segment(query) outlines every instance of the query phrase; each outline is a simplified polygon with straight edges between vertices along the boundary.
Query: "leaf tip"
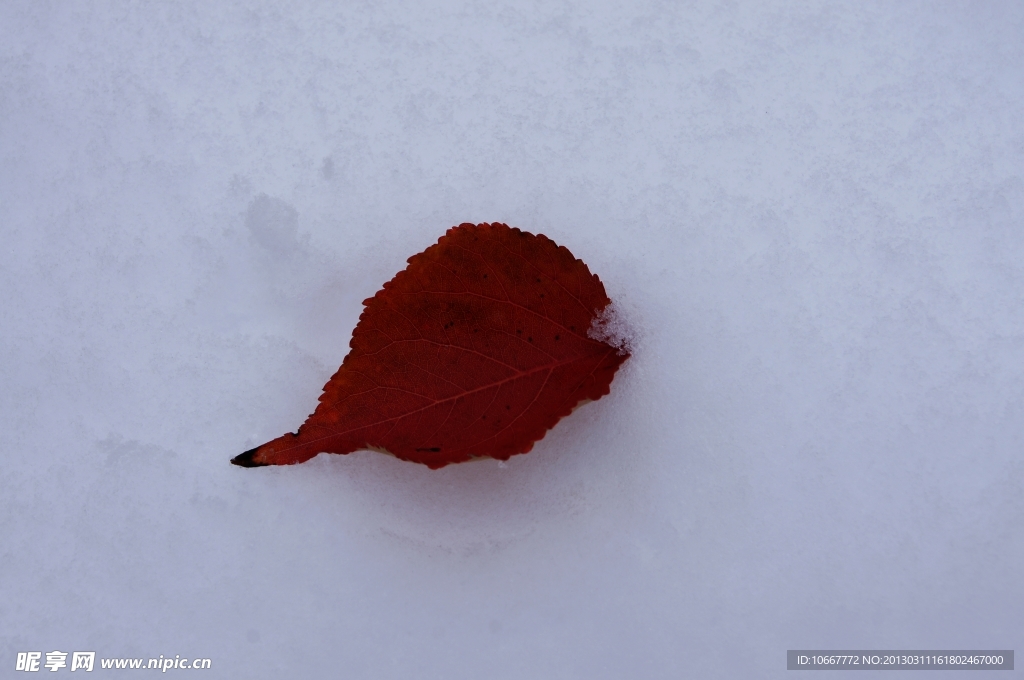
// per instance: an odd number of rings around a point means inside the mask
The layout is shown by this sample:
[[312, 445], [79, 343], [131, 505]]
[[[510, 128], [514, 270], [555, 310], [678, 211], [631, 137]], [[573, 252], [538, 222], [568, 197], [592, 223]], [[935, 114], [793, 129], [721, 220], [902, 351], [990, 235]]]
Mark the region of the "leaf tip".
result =
[[256, 447], [234, 457], [231, 461], [232, 464], [247, 468], [267, 466], [267, 463], [257, 462], [255, 459], [255, 455], [260, 447]]

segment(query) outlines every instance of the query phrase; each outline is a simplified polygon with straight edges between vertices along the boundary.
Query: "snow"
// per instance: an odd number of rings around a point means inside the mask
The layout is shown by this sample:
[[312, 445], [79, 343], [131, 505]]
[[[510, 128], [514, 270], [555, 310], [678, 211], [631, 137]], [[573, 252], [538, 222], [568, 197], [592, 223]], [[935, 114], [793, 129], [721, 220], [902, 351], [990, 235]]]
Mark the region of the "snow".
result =
[[[0, 666], [12, 669], [18, 651], [95, 651], [98, 657], [210, 657], [209, 678], [783, 678], [786, 649], [1024, 648], [1024, 460], [1024, 118], [1024, 10], [1019, 3], [750, 2], [528, 3], [57, 3], [11, 0], [0, 4], [0, 433], [4, 457], [0, 486]], [[601, 276], [634, 345], [608, 396], [575, 411], [525, 456], [431, 470], [372, 452], [320, 457], [298, 467], [246, 470], [228, 459], [301, 424], [344, 355], [363, 301], [452, 224], [495, 220], [554, 238]]]

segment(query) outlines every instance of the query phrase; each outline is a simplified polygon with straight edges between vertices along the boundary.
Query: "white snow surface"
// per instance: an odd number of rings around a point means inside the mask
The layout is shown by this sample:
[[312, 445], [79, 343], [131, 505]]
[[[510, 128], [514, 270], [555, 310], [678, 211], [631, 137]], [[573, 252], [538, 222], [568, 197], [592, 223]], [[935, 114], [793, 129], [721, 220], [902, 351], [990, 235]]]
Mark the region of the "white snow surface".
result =
[[[0, 676], [12, 675], [18, 651], [80, 651], [100, 657], [210, 657], [204, 678], [783, 678], [787, 649], [1024, 649], [1024, 70], [1024, 5], [1017, 2], [321, 2], [58, 2], [6, 0], [0, 4], [0, 527]], [[345, 355], [363, 301], [453, 224], [499, 221], [553, 238], [597, 272], [633, 334], [633, 351], [606, 396], [566, 417], [527, 455], [431, 470], [372, 452], [320, 457], [300, 466], [243, 470], [228, 459], [300, 425]]]

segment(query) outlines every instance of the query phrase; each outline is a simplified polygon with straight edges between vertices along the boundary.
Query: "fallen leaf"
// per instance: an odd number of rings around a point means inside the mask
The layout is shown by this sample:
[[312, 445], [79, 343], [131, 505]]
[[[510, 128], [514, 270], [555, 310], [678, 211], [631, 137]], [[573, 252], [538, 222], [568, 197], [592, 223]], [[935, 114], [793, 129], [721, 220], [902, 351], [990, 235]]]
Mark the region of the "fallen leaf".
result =
[[362, 449], [378, 450], [434, 469], [482, 456], [506, 461], [510, 456], [528, 452], [548, 430], [580, 404], [605, 396], [616, 371], [629, 353], [587, 333], [610, 301], [599, 278], [581, 261], [543, 235], [535, 235], [497, 223], [452, 227], [436, 244], [408, 260], [409, 265], [368, 301], [352, 336], [349, 354], [325, 387], [315, 411], [295, 434], [289, 433], [235, 457], [231, 462], [247, 467], [301, 463], [323, 452], [345, 454]]

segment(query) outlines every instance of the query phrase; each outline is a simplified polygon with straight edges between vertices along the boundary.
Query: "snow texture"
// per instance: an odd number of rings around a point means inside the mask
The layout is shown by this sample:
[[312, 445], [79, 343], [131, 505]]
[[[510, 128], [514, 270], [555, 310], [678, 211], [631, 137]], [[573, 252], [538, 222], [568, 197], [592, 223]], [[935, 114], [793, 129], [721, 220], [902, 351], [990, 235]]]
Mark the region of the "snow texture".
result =
[[636, 352], [636, 330], [619, 308], [613, 301], [602, 309], [594, 319], [587, 335], [592, 338], [608, 344], [617, 349], [620, 356]]
[[[61, 2], [6, 0], [0, 4], [0, 416], [4, 472], [0, 476], [0, 675], [12, 674], [17, 651], [94, 650], [98, 657], [210, 657], [204, 678], [784, 678], [787, 648], [1024, 648], [1024, 263], [1024, 5], [1017, 2], [334, 2]], [[640, 338], [605, 398], [576, 410], [525, 456], [431, 470], [372, 452], [320, 457], [300, 466], [250, 470], [229, 465], [230, 457], [300, 425], [344, 355], [363, 301], [455, 223], [497, 221], [547, 235], [589, 264]]]

